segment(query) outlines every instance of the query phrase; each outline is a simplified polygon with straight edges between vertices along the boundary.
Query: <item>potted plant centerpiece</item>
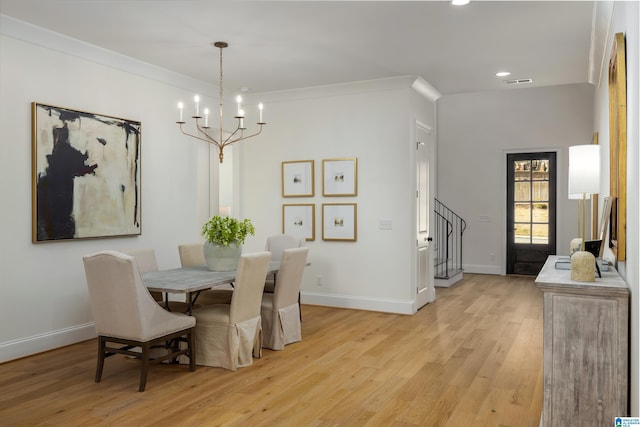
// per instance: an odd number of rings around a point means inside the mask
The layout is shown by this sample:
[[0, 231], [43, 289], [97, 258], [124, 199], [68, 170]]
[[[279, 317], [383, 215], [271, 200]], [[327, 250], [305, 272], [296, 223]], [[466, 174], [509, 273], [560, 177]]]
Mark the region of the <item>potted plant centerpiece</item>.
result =
[[206, 240], [204, 244], [204, 256], [209, 270], [216, 271], [232, 271], [236, 269], [245, 239], [249, 235], [255, 235], [255, 231], [254, 227], [249, 219], [245, 219], [241, 221], [232, 217], [215, 215], [208, 220], [202, 227], [202, 234]]

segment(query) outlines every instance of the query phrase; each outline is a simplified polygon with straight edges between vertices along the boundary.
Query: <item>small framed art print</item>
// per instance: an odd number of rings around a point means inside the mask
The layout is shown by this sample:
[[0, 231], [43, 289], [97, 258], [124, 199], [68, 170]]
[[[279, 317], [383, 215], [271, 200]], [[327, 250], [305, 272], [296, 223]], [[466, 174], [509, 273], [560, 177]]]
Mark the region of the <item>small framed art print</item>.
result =
[[322, 221], [323, 225], [322, 232], [322, 236], [323, 240], [345, 241], [356, 241], [357, 237], [357, 205], [354, 203], [346, 203], [342, 204], [322, 204]]
[[282, 209], [282, 230], [283, 234], [290, 235], [298, 237], [302, 237], [309, 241], [315, 240], [315, 204], [283, 204]]
[[327, 159], [323, 160], [323, 196], [357, 196], [357, 158], [343, 158], [341, 159]]
[[301, 160], [299, 161], [286, 161], [282, 162], [282, 197], [314, 197], [314, 160]]

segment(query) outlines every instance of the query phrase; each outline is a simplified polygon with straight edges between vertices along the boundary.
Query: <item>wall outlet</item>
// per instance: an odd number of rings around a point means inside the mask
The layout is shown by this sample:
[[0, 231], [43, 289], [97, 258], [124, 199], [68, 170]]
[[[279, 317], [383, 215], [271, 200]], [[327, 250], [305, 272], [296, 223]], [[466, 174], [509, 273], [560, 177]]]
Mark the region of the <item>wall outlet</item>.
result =
[[323, 277], [320, 275], [319, 274], [316, 278], [316, 282], [317, 286], [322, 286], [323, 284]]
[[390, 220], [380, 220], [379, 223], [379, 229], [382, 230], [392, 230], [392, 221]]

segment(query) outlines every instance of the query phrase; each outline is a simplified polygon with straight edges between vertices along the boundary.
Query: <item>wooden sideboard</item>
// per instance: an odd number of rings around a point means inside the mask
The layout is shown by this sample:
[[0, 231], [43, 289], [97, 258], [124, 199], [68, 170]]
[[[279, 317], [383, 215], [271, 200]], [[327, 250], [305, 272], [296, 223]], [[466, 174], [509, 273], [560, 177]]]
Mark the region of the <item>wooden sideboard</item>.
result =
[[534, 282], [543, 291], [544, 299], [544, 385], [542, 424], [544, 427], [557, 426], [612, 426], [616, 416], [626, 416], [628, 412], [628, 338], [629, 287], [614, 269], [602, 273], [602, 277], [593, 282], [579, 282], [570, 280], [570, 270], [555, 269], [556, 256], [550, 256]]

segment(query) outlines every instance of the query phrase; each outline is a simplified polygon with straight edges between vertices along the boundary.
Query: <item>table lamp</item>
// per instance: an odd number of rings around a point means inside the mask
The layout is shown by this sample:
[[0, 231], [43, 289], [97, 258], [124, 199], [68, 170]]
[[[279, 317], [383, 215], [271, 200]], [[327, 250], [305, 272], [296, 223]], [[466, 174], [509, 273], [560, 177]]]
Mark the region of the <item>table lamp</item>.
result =
[[[578, 200], [577, 225], [578, 229], [577, 231], [577, 235], [580, 236], [582, 232], [582, 225], [583, 205], [583, 197], [586, 197], [587, 201], [591, 198], [590, 194], [584, 194], [574, 193], [576, 194], [569, 193], [568, 198], [571, 200]], [[577, 251], [582, 250], [582, 244], [583, 238], [578, 237], [571, 240], [569, 254], [571, 255]]]
[[582, 239], [580, 250], [571, 255], [571, 279], [578, 281], [591, 282], [595, 281], [595, 258], [593, 254], [585, 250], [585, 238], [586, 204], [587, 194], [595, 194], [599, 192], [600, 180], [600, 145], [589, 144], [569, 147], [569, 173], [568, 182], [570, 195], [577, 194], [582, 194], [582, 215], [580, 237]]

